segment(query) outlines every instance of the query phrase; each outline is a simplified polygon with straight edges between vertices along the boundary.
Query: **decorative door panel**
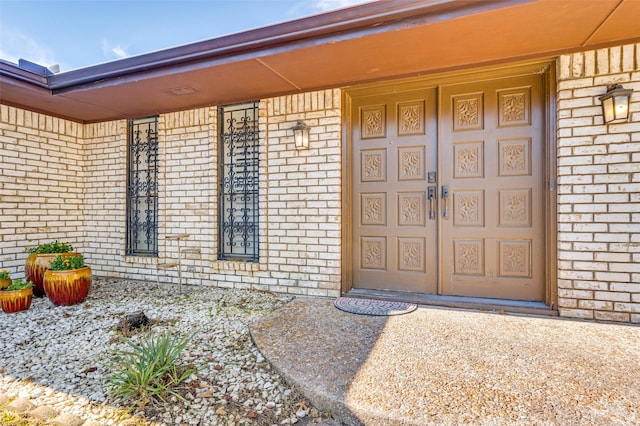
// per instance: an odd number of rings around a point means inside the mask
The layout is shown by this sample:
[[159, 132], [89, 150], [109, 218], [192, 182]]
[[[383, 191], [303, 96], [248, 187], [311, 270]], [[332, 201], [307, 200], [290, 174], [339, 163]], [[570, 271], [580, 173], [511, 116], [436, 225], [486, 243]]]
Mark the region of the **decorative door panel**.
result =
[[436, 97], [434, 88], [393, 94], [368, 96], [354, 99], [351, 116], [352, 126], [352, 157], [354, 162], [351, 173], [352, 193], [352, 266], [354, 288], [381, 289], [427, 293], [437, 293], [437, 223], [434, 204], [428, 203], [428, 186], [436, 187], [436, 182], [428, 183], [428, 174], [437, 170]]
[[483, 82], [441, 87], [440, 156], [440, 183], [444, 188], [440, 218], [442, 238], [441, 253], [441, 293], [451, 295], [542, 301], [544, 297], [544, 225], [543, 150], [544, 142], [542, 78], [539, 74]]

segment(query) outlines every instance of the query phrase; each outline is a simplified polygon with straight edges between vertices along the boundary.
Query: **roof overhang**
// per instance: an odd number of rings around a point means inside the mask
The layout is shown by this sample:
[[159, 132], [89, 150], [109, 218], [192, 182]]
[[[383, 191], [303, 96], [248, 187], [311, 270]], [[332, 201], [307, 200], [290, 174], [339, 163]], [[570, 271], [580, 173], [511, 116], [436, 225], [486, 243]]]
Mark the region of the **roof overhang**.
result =
[[447, 0], [425, 1], [383, 0], [297, 20], [49, 76], [28, 71], [14, 64], [0, 60], [0, 102], [81, 122], [95, 122], [132, 117], [139, 117], [209, 105], [220, 105], [287, 94], [432, 73], [553, 56], [566, 53], [640, 41], [640, 28], [637, 20], [640, 15], [640, 0]]

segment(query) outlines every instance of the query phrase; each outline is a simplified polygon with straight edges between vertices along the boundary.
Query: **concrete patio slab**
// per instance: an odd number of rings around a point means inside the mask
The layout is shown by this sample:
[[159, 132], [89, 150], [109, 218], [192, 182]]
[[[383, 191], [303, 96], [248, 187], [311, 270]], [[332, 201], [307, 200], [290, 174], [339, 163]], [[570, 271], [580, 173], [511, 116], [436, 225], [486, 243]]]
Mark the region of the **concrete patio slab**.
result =
[[331, 411], [336, 420], [349, 425], [411, 425], [440, 424], [640, 424], [640, 327], [632, 325], [575, 321], [552, 318], [421, 307], [409, 314], [387, 317], [354, 315], [336, 309], [329, 299], [299, 299], [250, 325], [252, 337], [262, 353], [288, 382], [293, 385], [318, 408]]

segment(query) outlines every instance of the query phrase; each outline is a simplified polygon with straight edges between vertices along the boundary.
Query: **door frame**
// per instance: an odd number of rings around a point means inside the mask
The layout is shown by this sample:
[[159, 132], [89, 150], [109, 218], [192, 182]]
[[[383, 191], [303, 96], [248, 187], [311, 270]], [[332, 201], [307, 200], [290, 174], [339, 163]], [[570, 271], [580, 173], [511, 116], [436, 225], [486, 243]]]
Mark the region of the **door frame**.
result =
[[[345, 294], [352, 289], [353, 285], [352, 254], [353, 256], [352, 233], [353, 207], [352, 202], [353, 186], [350, 171], [353, 164], [353, 149], [351, 111], [355, 98], [436, 87], [437, 106], [440, 106], [441, 86], [472, 81], [490, 80], [521, 75], [539, 74], [543, 76], [544, 116], [543, 128], [544, 138], [543, 157], [545, 162], [544, 179], [545, 185], [544, 204], [545, 266], [545, 298], [544, 303], [553, 310], [557, 305], [557, 196], [555, 191], [557, 175], [556, 138], [556, 108], [555, 61], [551, 58], [546, 60], [503, 65], [499, 68], [488, 67], [380, 82], [364, 85], [345, 87], [342, 91], [342, 253], [341, 269], [342, 273], [341, 294]], [[437, 109], [437, 121], [441, 123], [441, 111]], [[438, 277], [438, 288], [441, 292], [442, 280]], [[441, 137], [438, 133], [438, 147], [441, 142]]]

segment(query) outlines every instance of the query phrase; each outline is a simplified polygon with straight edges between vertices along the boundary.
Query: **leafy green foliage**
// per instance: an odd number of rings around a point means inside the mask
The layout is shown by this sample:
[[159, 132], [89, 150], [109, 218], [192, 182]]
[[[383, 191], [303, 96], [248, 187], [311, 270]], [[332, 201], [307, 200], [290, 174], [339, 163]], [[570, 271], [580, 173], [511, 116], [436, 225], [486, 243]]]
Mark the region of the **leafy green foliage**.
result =
[[130, 348], [115, 351], [111, 364], [112, 373], [106, 380], [113, 386], [112, 394], [126, 400], [132, 400], [140, 406], [144, 406], [152, 401], [158, 401], [166, 402], [165, 398], [170, 395], [183, 399], [176, 391], [177, 386], [198, 370], [191, 365], [181, 365], [180, 360], [180, 355], [191, 339], [187, 337], [172, 336], [170, 332], [166, 332], [160, 335], [149, 338], [137, 344], [128, 339], [123, 340]]
[[33, 254], [40, 254], [63, 253], [67, 253], [72, 251], [73, 249], [72, 245], [55, 240], [49, 243], [42, 244], [36, 247], [27, 250], [28, 253]]
[[26, 281], [22, 279], [16, 279], [12, 281], [12, 283], [6, 289], [6, 291], [10, 291], [21, 290], [25, 289], [30, 288], [34, 285], [31, 281]]
[[6, 269], [2, 269], [4, 270], [0, 271], [0, 279], [8, 279], [11, 277]]
[[78, 269], [84, 267], [84, 259], [82, 255], [75, 256], [70, 256], [66, 257], [58, 256], [50, 262], [50, 270], [65, 270]]

